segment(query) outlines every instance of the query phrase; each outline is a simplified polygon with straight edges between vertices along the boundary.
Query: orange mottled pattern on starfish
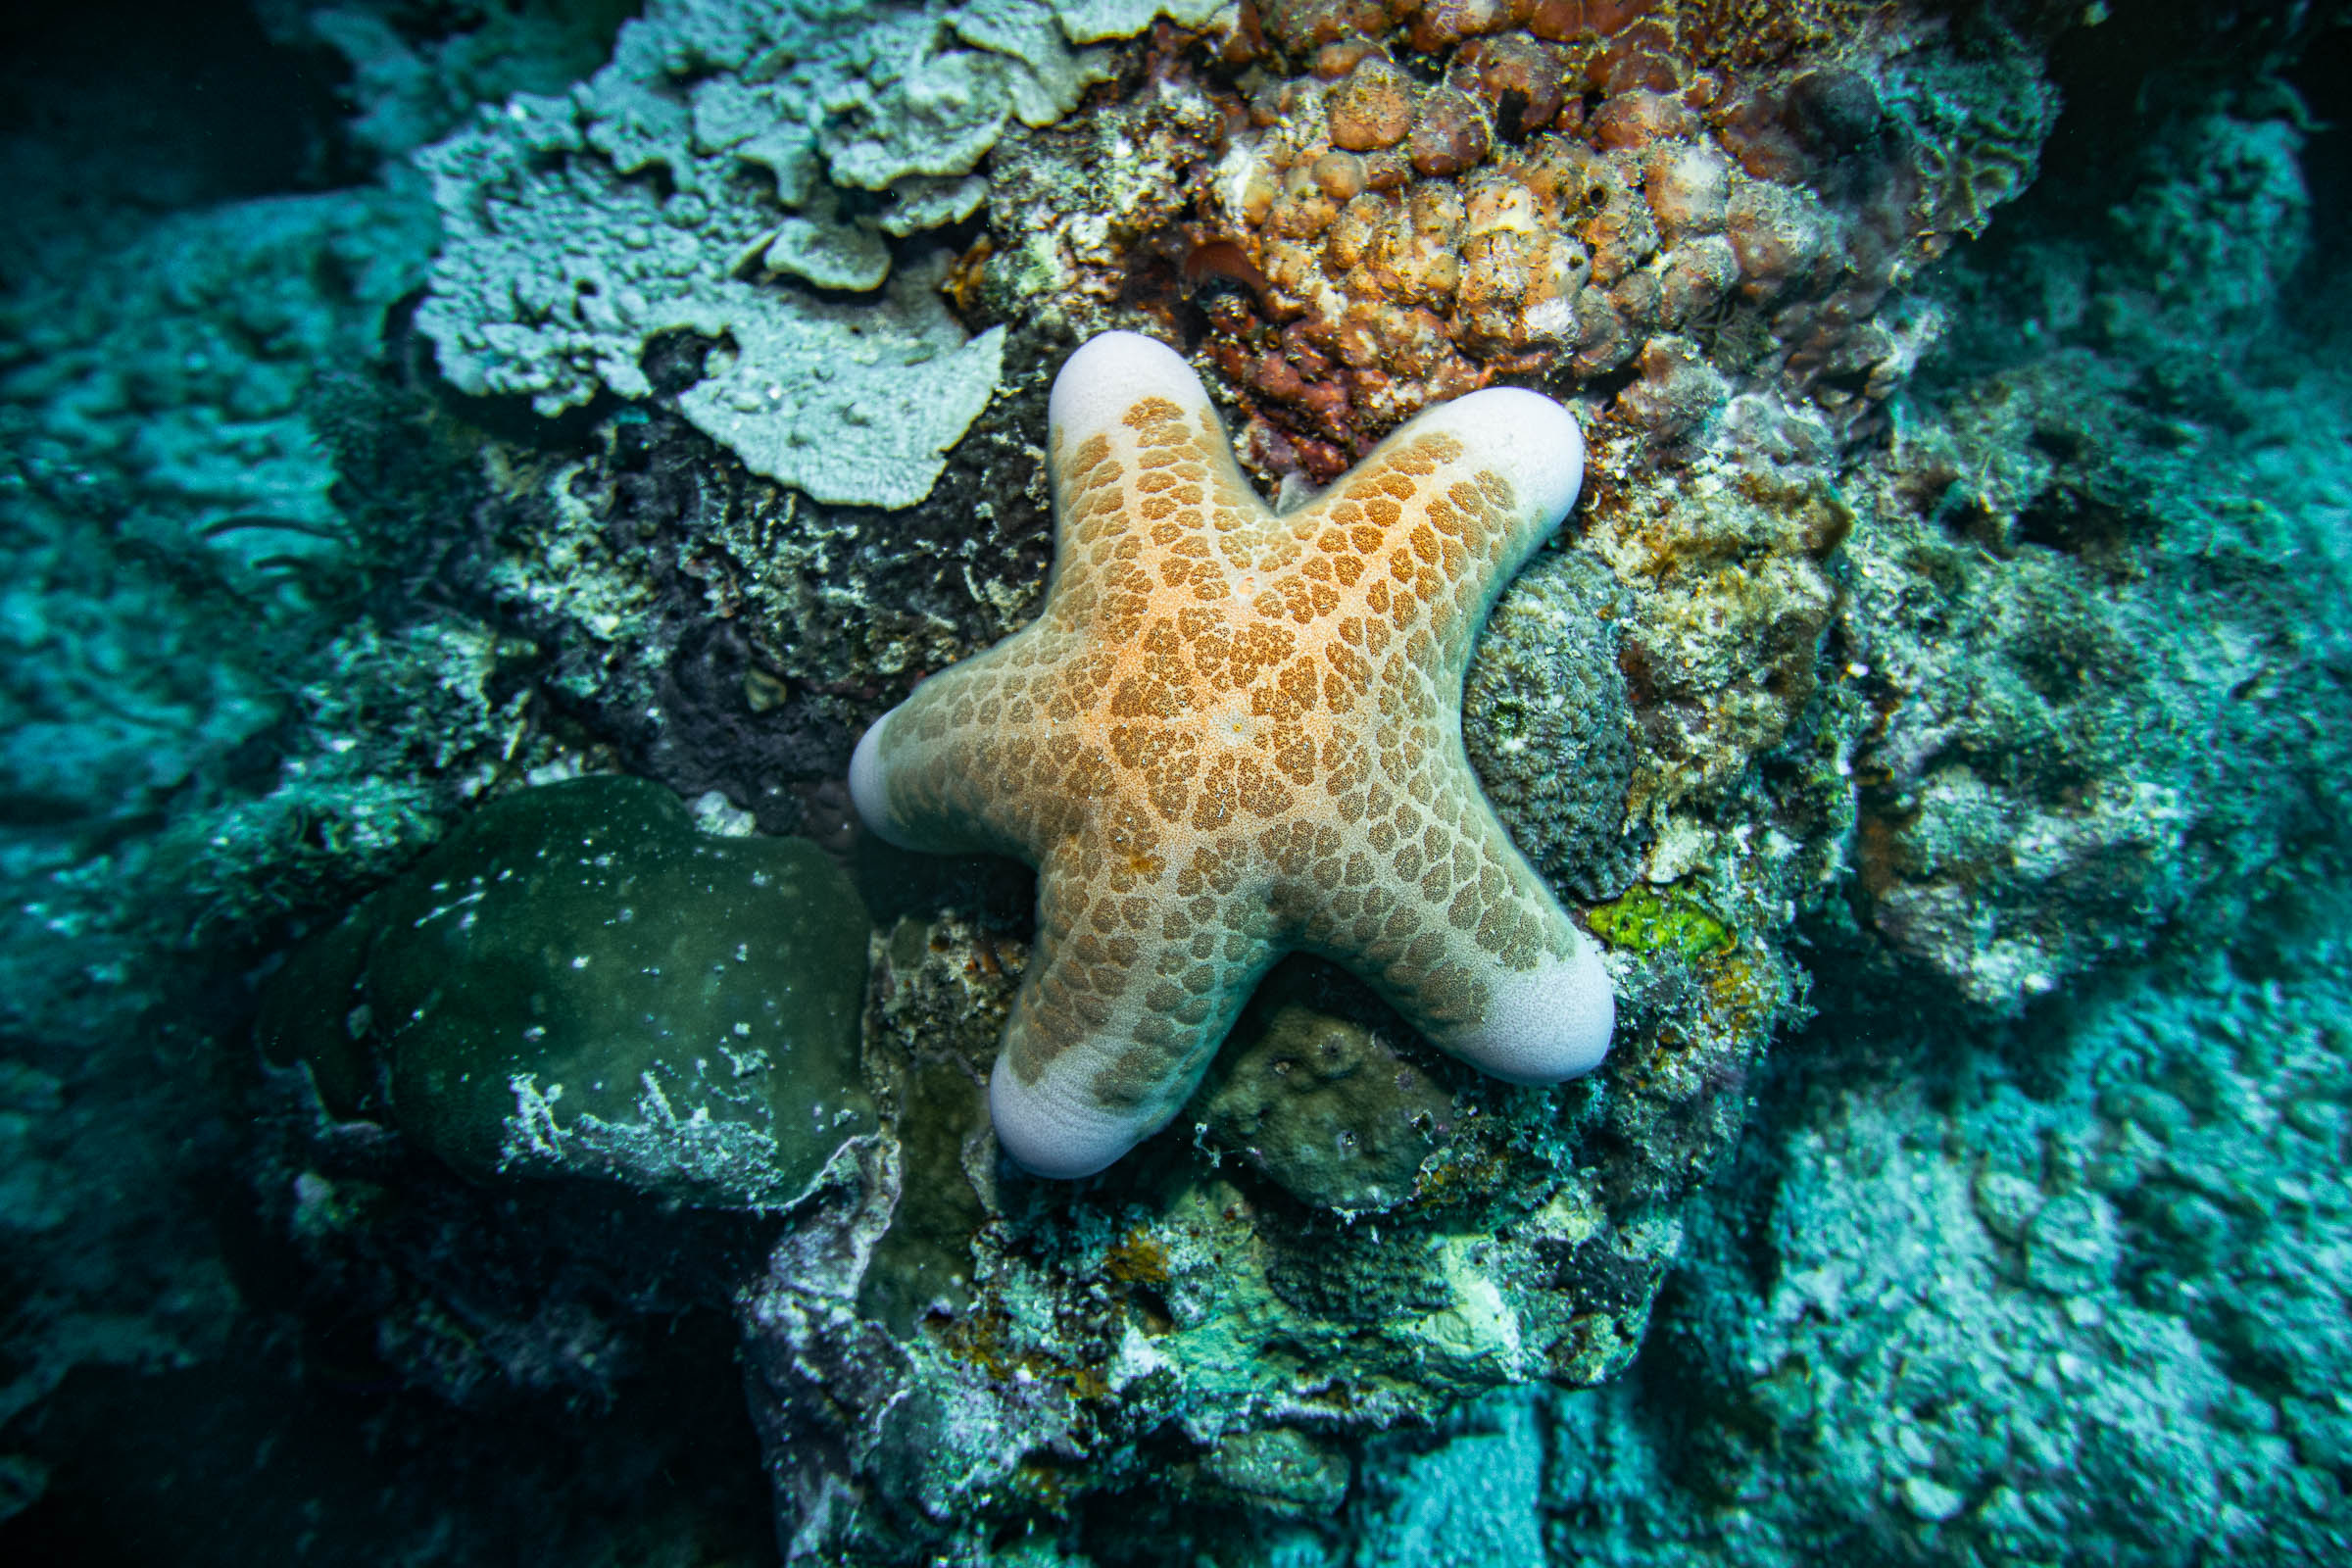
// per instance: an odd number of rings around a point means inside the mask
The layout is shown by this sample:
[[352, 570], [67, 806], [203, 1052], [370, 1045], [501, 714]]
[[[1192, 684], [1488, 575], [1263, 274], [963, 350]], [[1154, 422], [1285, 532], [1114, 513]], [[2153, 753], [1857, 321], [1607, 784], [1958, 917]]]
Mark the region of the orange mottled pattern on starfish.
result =
[[1298, 512], [1276, 516], [1242, 482], [1214, 415], [1153, 396], [1138, 399], [1115, 424], [1072, 442], [1058, 431], [1052, 456], [1059, 528], [1053, 591], [1040, 620], [1003, 645], [926, 683], [894, 722], [893, 809], [905, 819], [977, 824], [974, 846], [1006, 850], [1042, 867], [1040, 982], [1006, 1041], [1014, 1071], [1029, 1082], [1080, 1042], [1118, 1043], [1094, 1073], [1093, 1092], [1107, 1106], [1135, 1108], [1194, 1068], [1275, 956], [1294, 948], [1346, 956], [1428, 1023], [1472, 1023], [1486, 1004], [1488, 967], [1524, 971], [1568, 946], [1546, 895], [1486, 808], [1458, 755], [1458, 676], [1498, 582], [1528, 548], [1509, 483], [1466, 463], [1462, 441], [1441, 430], [1398, 440]]
[[1287, 951], [1320, 952], [1360, 974], [1440, 1047], [1514, 1082], [1553, 1082], [1598, 1063], [1614, 1024], [1601, 959], [1511, 843], [1481, 793], [1460, 740], [1459, 704], [1472, 642], [1503, 584], [1569, 510], [1582, 475], [1583, 438], [1565, 409], [1534, 392], [1488, 388], [1422, 416], [1305, 506], [1277, 514], [1248, 487], [1200, 381], [1171, 350], [1134, 334], [1106, 333], [1075, 352], [1054, 384], [1048, 453], [1057, 520], [1054, 574], [1038, 620], [988, 652], [928, 679], [860, 739], [850, 784], [868, 826], [906, 848], [1005, 852], [1039, 868], [1039, 936], [990, 1084], [991, 1118], [1005, 1152], [1035, 1172], [1075, 1177], [1099, 1170], [1176, 1114], [1261, 976]]

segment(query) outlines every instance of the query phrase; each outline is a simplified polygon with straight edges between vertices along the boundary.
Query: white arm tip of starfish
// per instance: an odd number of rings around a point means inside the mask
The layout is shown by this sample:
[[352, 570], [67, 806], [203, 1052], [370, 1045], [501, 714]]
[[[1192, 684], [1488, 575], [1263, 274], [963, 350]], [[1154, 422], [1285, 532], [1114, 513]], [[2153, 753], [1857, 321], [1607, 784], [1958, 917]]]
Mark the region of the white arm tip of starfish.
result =
[[1071, 355], [1057, 374], [1049, 401], [1049, 422], [1054, 429], [1094, 429], [1116, 423], [1142, 398], [1155, 393], [1182, 407], [1201, 406], [1206, 398], [1198, 376], [1180, 356], [1156, 340], [1127, 331], [1108, 331], [1092, 338]]
[[1495, 979], [1489, 1006], [1479, 1024], [1443, 1042], [1454, 1054], [1494, 1077], [1525, 1085], [1548, 1084], [1585, 1075], [1599, 1065], [1609, 1047], [1615, 1020], [1612, 987], [1595, 948], [1580, 936], [1575, 952], [1565, 959], [1546, 957], [1532, 972], [1504, 974]]
[[898, 710], [895, 707], [871, 724], [856, 746], [848, 777], [854, 806], [866, 828], [881, 839], [900, 849], [916, 850], [922, 848], [891, 818], [881, 754], [882, 734]]
[[1509, 483], [1521, 512], [1557, 521], [1566, 515], [1578, 496], [1584, 471], [1585, 442], [1577, 420], [1565, 407], [1544, 394], [1512, 387], [1495, 387], [1474, 392], [1423, 413], [1407, 428], [1416, 434], [1438, 429], [1459, 437], [1481, 465], [1495, 471]]
[[989, 1093], [991, 1120], [1000, 1146], [1014, 1162], [1035, 1176], [1071, 1180], [1100, 1172], [1127, 1153], [1152, 1128], [1105, 1112], [1098, 1102], [1074, 1090], [1077, 1075], [1048, 1073], [1032, 1085], [1023, 1086], [1012, 1071], [1008, 1053], [1000, 1055], [992, 1074]]

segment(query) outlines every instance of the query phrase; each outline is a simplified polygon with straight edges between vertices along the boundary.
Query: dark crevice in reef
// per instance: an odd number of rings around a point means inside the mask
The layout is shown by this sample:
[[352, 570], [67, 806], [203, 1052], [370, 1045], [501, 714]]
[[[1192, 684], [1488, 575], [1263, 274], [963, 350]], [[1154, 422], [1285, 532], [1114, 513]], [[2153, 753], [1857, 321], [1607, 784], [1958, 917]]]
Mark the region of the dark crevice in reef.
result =
[[607, 1410], [562, 1414], [529, 1405], [495, 1413], [464, 1411], [369, 1378], [363, 1364], [304, 1365], [291, 1325], [256, 1315], [220, 1359], [175, 1370], [82, 1369], [48, 1406], [36, 1437], [65, 1456], [37, 1505], [0, 1527], [0, 1557], [28, 1568], [144, 1563], [188, 1568], [306, 1561], [373, 1562], [429, 1508], [466, 1518], [468, 1561], [580, 1561], [564, 1544], [637, 1530], [640, 1557], [754, 1565], [775, 1560], [765, 1485], [728, 1350], [729, 1327], [721, 1317], [680, 1319], [662, 1356]]
[[152, 215], [254, 197], [349, 183], [368, 172], [345, 149], [333, 80], [318, 64], [273, 45], [248, 6], [236, 0], [103, 0], [12, 5], [0, 20], [0, 169], [11, 190], [10, 235], [0, 238], [0, 289], [18, 283], [45, 245], [103, 239], [89, 227], [124, 213]]
[[[2065, 100], [2064, 116], [2040, 155], [2040, 177], [2004, 222], [2067, 211], [2063, 204], [2128, 168], [2144, 144], [2147, 125], [2229, 87], [2248, 91], [2276, 78], [2341, 96], [2344, 88], [2328, 74], [2327, 58], [2342, 59], [2346, 9], [2341, 3], [2318, 5], [2269, 3], [2220, 8], [2182, 0], [2163, 4], [2115, 6], [2100, 24], [2067, 29], [2049, 47], [2049, 70]], [[2329, 116], [2314, 101], [2314, 115], [2325, 122]]]
[[[2299, 94], [2314, 129], [2302, 152], [2302, 169], [2313, 199], [2311, 213], [2314, 255], [2324, 258], [2341, 258], [2345, 240], [2352, 237], [2352, 16], [2346, 16], [2342, 24], [2321, 35], [2280, 77]], [[2314, 279], [2319, 293], [2340, 298], [2341, 264], [2329, 275]]]
[[2303, 267], [2280, 302], [2290, 315], [2328, 301], [2340, 238], [2352, 219], [2352, 131], [2344, 123], [2352, 103], [2352, 7], [2269, 4], [2221, 10], [2178, 0], [2166, 4], [2113, 8], [2101, 23], [2065, 29], [2048, 46], [2047, 69], [2063, 104], [2054, 130], [2040, 148], [2034, 181], [1997, 214], [1982, 238], [1961, 248], [1924, 280], [1928, 292], [1952, 292], [1960, 308], [1942, 344], [1923, 364], [1912, 394], [1924, 398], [1958, 381], [2045, 354], [2058, 342], [2099, 341], [2101, 315], [2071, 324], [2039, 321], [2041, 299], [2006, 286], [2027, 271], [2048, 272], [2058, 251], [2086, 272], [2092, 296], [2102, 291], [2101, 274], [2132, 252], [2126, 209], [2151, 181], [2192, 174], [2198, 144], [2183, 129], [2200, 117], [2218, 112], [2242, 121], [2285, 120], [2299, 128], [2302, 176], [2311, 198], [2312, 262]]

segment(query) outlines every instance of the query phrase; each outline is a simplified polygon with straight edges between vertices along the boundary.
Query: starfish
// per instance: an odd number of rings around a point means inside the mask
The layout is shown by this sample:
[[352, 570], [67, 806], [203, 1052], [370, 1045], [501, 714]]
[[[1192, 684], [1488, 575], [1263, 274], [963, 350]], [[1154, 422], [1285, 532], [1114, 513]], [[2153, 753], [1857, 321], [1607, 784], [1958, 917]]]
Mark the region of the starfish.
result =
[[1474, 641], [1500, 591], [1570, 509], [1582, 481], [1583, 437], [1566, 409], [1529, 390], [1483, 389], [1419, 416], [1305, 506], [1277, 514], [1249, 486], [1200, 380], [1178, 355], [1147, 337], [1112, 331], [1078, 349], [1052, 388], [1049, 458], [1057, 534], [1047, 599], [1035, 621], [986, 652], [929, 677], [862, 736], [852, 763], [851, 792], [867, 827], [906, 850], [1012, 855], [1039, 870], [1039, 936], [990, 1081], [991, 1114], [1002, 1149], [1033, 1174], [1075, 1178], [1102, 1170], [1177, 1114], [1260, 978], [1288, 951], [1319, 953], [1360, 975], [1438, 1047], [1499, 1078], [1553, 1083], [1598, 1065], [1614, 1025], [1613, 996], [1596, 952], [1513, 844], [1482, 794], [1460, 739], [1460, 694]]

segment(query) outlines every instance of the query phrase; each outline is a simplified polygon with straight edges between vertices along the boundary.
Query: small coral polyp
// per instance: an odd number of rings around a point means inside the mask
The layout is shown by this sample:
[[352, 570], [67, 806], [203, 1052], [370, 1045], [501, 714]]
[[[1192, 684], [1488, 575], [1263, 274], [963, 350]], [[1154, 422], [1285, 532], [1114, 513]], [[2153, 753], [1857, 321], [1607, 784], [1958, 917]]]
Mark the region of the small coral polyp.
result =
[[1614, 1026], [1610, 983], [1596, 954], [1494, 815], [1464, 754], [1458, 709], [1472, 644], [1502, 587], [1565, 515], [1582, 478], [1583, 442], [1571, 415], [1539, 394], [1496, 388], [1434, 411], [1398, 432], [1322, 499], [1275, 515], [1248, 490], [1200, 380], [1178, 356], [1149, 338], [1110, 332], [1074, 354], [1054, 386], [1050, 452], [1058, 528], [1053, 591], [1037, 622], [986, 654], [934, 677], [868, 730], [852, 767], [852, 791], [869, 827], [910, 850], [1011, 852], [1041, 868], [1039, 947], [992, 1077], [991, 1110], [1000, 1144], [1036, 1173], [1076, 1177], [1100, 1170], [1177, 1114], [1257, 983], [1285, 951], [1321, 953], [1354, 969], [1441, 1048], [1507, 1081], [1552, 1083], [1597, 1066]]

